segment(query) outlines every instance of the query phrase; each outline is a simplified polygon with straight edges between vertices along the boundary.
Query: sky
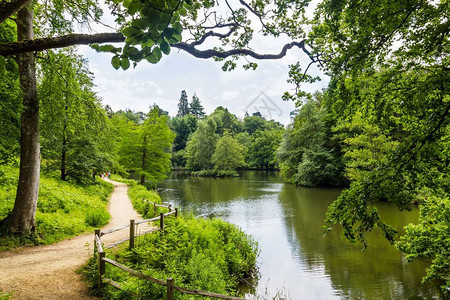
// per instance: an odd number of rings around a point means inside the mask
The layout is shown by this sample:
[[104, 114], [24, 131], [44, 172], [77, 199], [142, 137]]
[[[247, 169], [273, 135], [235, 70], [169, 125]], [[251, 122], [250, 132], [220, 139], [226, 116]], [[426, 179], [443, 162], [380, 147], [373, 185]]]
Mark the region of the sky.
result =
[[[198, 59], [182, 51], [174, 49], [157, 64], [151, 64], [145, 61], [138, 64], [136, 68], [132, 67], [126, 71], [113, 69], [110, 62], [112, 55], [107, 53], [99, 53], [87, 46], [80, 46], [79, 51], [88, 59], [90, 69], [94, 74], [95, 91], [101, 98], [104, 105], [110, 105], [114, 111], [124, 109], [147, 112], [150, 105], [156, 104], [173, 116], [178, 112], [177, 104], [182, 90], [186, 90], [190, 101], [194, 93], [198, 96], [208, 115], [218, 106], [224, 106], [239, 117], [243, 117], [246, 112], [251, 113], [258, 111], [268, 119], [273, 119], [287, 125], [290, 121], [290, 112], [295, 109], [295, 104], [291, 102], [286, 102], [281, 99], [284, 92], [293, 90], [293, 86], [287, 82], [288, 77], [289, 65], [300, 61], [303, 68], [309, 63], [309, 59], [300, 49], [291, 49], [283, 59], [275, 60], [253, 61], [258, 63], [258, 69], [245, 71], [241, 66], [230, 72], [222, 71], [220, 62]], [[251, 47], [256, 51], [262, 53], [278, 53], [287, 41], [282, 38], [276, 40], [256, 35]], [[312, 68], [311, 74], [322, 76], [324, 80], [304, 88], [311, 92], [326, 87], [328, 80], [316, 69]], [[100, 24], [93, 31], [102, 32], [106, 30]], [[106, 14], [103, 22], [110, 23], [111, 17]]]

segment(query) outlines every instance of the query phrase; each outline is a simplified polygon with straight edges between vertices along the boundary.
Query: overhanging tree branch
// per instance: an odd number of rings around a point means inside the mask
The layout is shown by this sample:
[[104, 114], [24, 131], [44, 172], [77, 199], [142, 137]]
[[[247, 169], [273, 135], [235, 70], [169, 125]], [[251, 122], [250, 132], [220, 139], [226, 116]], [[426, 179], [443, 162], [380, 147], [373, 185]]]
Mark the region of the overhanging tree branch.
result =
[[278, 59], [283, 58], [286, 54], [288, 50], [294, 47], [298, 47], [305, 53], [313, 60], [315, 59], [311, 53], [306, 49], [304, 40], [299, 42], [292, 42], [284, 45], [280, 53], [276, 54], [260, 54], [248, 49], [234, 49], [226, 51], [215, 50], [215, 49], [200, 50], [194, 47], [194, 45], [182, 42], [177, 44], [170, 45], [173, 47], [187, 52], [193, 56], [199, 58], [206, 59], [215, 57], [220, 58], [225, 58], [236, 55], [252, 57], [259, 60], [263, 60]]
[[[29, 52], [34, 52], [49, 49], [59, 48], [77, 45], [85, 45], [95, 43], [110, 43], [125, 42], [125, 37], [119, 32], [115, 33], [83, 34], [71, 34], [58, 37], [36, 39], [32, 40], [26, 40], [22, 42], [15, 42], [0, 44], [0, 55], [5, 56], [9, 56]], [[216, 57], [219, 58], [225, 58], [236, 55], [241, 56], [248, 56], [260, 60], [280, 59], [284, 57], [289, 49], [296, 47], [300, 48], [305, 53], [309, 56], [312, 61], [319, 61], [306, 49], [304, 40], [299, 42], [293, 42], [285, 44], [279, 54], [261, 54], [248, 49], [234, 49], [223, 51], [213, 49], [201, 50], [195, 48], [195, 44], [190, 44], [183, 42], [175, 44], [171, 44], [171, 47], [185, 51], [195, 57], [205, 59]]]
[[30, 40], [26, 40], [22, 42], [16, 42], [0, 44], [0, 55], [5, 56], [9, 56], [29, 52], [42, 51], [42, 50], [59, 48], [77, 45], [85, 45], [95, 43], [111, 43], [124, 42], [125, 38], [121, 32], [116, 33], [83, 34], [71, 34], [57, 37], [45, 38]]
[[0, 3], [0, 24], [4, 22], [9, 17], [20, 10], [20, 9], [29, 4], [33, 1], [31, 0], [12, 0], [8, 2], [3, 0]]

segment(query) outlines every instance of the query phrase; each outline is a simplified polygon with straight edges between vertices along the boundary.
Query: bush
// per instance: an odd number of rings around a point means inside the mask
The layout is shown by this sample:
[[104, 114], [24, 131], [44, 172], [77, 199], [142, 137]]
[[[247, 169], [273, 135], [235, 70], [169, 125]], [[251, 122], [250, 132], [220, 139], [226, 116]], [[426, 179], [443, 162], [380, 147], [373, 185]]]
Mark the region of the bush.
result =
[[107, 224], [110, 218], [110, 215], [101, 207], [97, 207], [88, 211], [85, 217], [85, 221], [88, 226], [95, 227], [100, 227]]
[[[218, 219], [196, 219], [192, 216], [174, 218], [170, 217], [166, 219], [166, 225], [165, 234], [156, 233], [144, 236], [136, 248], [131, 251], [116, 251], [115, 254], [107, 253], [107, 256], [147, 275], [164, 280], [170, 277], [174, 278], [176, 285], [189, 288], [225, 294], [238, 295], [237, 288], [241, 279], [256, 276], [257, 243], [236, 226]], [[133, 278], [116, 268], [108, 267], [106, 273], [106, 277], [118, 282], [126, 289], [139, 293], [143, 298], [156, 299], [165, 299], [165, 288], [146, 281]], [[103, 296], [109, 299], [124, 299], [124, 294], [114, 289], [106, 288]], [[93, 286], [96, 279], [96, 263], [94, 258], [86, 270]], [[190, 296], [175, 293], [175, 299], [189, 299]]]

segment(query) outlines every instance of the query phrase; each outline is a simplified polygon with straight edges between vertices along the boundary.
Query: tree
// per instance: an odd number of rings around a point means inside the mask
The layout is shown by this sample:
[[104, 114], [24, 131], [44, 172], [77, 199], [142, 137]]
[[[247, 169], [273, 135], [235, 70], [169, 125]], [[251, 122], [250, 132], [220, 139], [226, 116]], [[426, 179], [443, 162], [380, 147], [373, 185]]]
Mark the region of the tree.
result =
[[176, 135], [174, 143], [174, 152], [179, 151], [186, 148], [186, 144], [191, 134], [197, 130], [197, 126], [198, 120], [192, 115], [188, 115], [183, 117], [175, 117], [171, 118], [170, 123], [172, 129]]
[[[174, 1], [130, 1], [110, 0], [111, 5], [121, 32], [89, 34], [74, 34], [71, 19], [87, 23], [93, 18], [94, 23], [101, 15], [100, 5], [94, 1], [87, 2], [76, 0], [66, 3], [62, 0], [54, 0], [41, 6], [29, 0], [3, 1], [0, 5], [0, 24], [17, 12], [17, 42], [4, 43], [0, 44], [0, 69], [4, 69], [4, 56], [18, 55], [18, 63], [23, 95], [23, 109], [21, 119], [21, 153], [19, 181], [17, 195], [9, 228], [12, 232], [25, 233], [30, 231], [34, 228], [36, 204], [38, 195], [40, 160], [39, 149], [39, 102], [37, 96], [35, 69], [35, 52], [50, 49], [82, 44], [89, 44], [98, 51], [114, 53], [111, 62], [114, 68], [128, 69], [131, 64], [146, 60], [151, 63], [156, 63], [161, 60], [163, 53], [169, 55], [171, 47], [185, 51], [198, 58], [231, 59], [224, 62], [223, 70], [231, 70], [235, 68], [237, 59], [243, 55], [257, 59], [278, 59], [284, 57], [289, 49], [298, 46], [306, 55], [306, 59], [316, 61], [318, 57], [311, 54], [305, 46], [306, 32], [300, 27], [293, 27], [297, 20], [305, 17], [305, 7], [307, 3], [302, 4], [287, 2], [276, 4], [280, 9], [274, 10], [268, 5], [257, 3], [248, 4], [243, 1], [239, 1], [240, 8], [233, 8], [226, 2], [229, 12], [224, 12], [223, 8], [212, 2]], [[276, 37], [282, 33], [287, 35], [292, 41], [284, 45], [279, 54], [263, 54], [253, 51], [249, 46], [254, 30], [251, 26], [251, 19], [248, 15], [254, 16], [261, 24], [261, 30], [264, 34]], [[204, 42], [219, 37], [221, 48], [207, 49], [198, 49]], [[36, 9], [38, 32], [41, 37], [34, 40], [33, 13]], [[182, 29], [188, 29], [194, 38], [182, 41]], [[109, 43], [125, 42], [124, 47], [116, 47], [99, 43]], [[243, 67], [256, 68], [255, 62], [250, 62]], [[222, 29], [228, 30], [221, 34]]]
[[188, 97], [185, 90], [184, 89], [181, 93], [181, 94], [178, 105], [178, 111], [177, 115], [178, 117], [182, 117], [188, 115], [190, 112], [189, 108]]
[[270, 130], [266, 130], [262, 131], [257, 130], [250, 138], [250, 144], [247, 155], [248, 165], [255, 168], [275, 169], [277, 167], [276, 154], [278, 148], [281, 142], [283, 130], [281, 129], [274, 129]]
[[120, 142], [119, 159], [120, 163], [128, 170], [136, 171], [141, 177], [141, 184], [145, 184], [146, 180], [153, 182], [159, 182], [165, 179], [170, 168], [171, 149], [175, 135], [169, 128], [167, 116], [159, 114], [158, 108], [154, 108], [147, 114], [147, 118], [140, 125], [122, 118], [117, 121], [122, 138]]
[[321, 106], [319, 100], [322, 96], [317, 93], [315, 99], [306, 102], [298, 111], [293, 123], [287, 131], [279, 148], [277, 153], [278, 159], [282, 173], [285, 179], [296, 184], [306, 186], [339, 186], [346, 182], [343, 176], [343, 167], [340, 148], [332, 139], [332, 127], [333, 123], [328, 122], [328, 113], [325, 108]]
[[211, 117], [206, 120], [202, 120], [198, 122], [198, 127], [197, 129], [187, 143], [186, 150], [186, 159], [187, 163], [186, 167], [191, 170], [197, 171], [200, 170], [208, 170], [212, 169], [212, 165], [211, 158], [214, 153], [216, 144], [218, 137], [216, 133], [216, 126], [215, 122]]
[[[18, 70], [17, 63], [11, 58], [5, 60], [5, 70], [3, 75], [0, 75], [0, 97], [1, 101], [0, 110], [0, 163], [10, 162], [18, 156], [20, 148], [19, 140], [20, 138], [20, 87], [18, 81], [17, 82]], [[15, 40], [15, 23], [11, 20], [10, 20], [0, 25], [0, 42], [7, 41], [11, 41]]]
[[231, 172], [235, 172], [236, 168], [240, 166], [244, 165], [244, 156], [245, 150], [243, 146], [239, 144], [237, 140], [233, 138], [231, 134], [226, 130], [223, 135], [217, 142], [214, 153], [212, 156], [211, 160], [214, 165], [214, 171], [218, 173], [219, 175], [223, 172], [227, 174]]
[[189, 113], [194, 116], [198, 118], [203, 118], [205, 115], [204, 109], [200, 102], [200, 101], [197, 95], [194, 92], [191, 103], [189, 105]]
[[39, 83], [38, 89], [41, 102], [41, 128], [42, 156], [49, 170], [59, 169], [62, 181], [72, 177], [78, 181], [83, 181], [101, 171], [107, 169], [110, 162], [109, 153], [105, 150], [107, 143], [103, 135], [97, 135], [98, 132], [104, 132], [108, 131], [105, 111], [101, 106], [100, 101], [92, 90], [94, 84], [85, 60], [70, 51], [55, 53], [50, 50], [40, 62]]

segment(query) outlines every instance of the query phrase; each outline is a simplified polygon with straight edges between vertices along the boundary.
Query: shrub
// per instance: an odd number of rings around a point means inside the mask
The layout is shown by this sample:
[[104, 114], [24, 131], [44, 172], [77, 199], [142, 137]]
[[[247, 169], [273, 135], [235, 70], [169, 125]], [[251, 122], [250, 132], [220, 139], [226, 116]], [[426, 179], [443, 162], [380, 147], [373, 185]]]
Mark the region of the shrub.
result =
[[100, 227], [108, 223], [110, 216], [102, 207], [97, 207], [87, 211], [85, 218], [85, 221], [88, 226], [95, 227]]
[[[118, 251], [106, 255], [123, 264], [150, 276], [164, 280], [170, 277], [174, 278], [176, 285], [196, 289], [225, 294], [238, 295], [237, 289], [240, 279], [256, 276], [257, 243], [251, 238], [234, 225], [218, 219], [196, 219], [192, 215], [176, 218], [170, 217], [166, 219], [166, 225], [165, 234], [156, 233], [141, 237], [137, 247], [130, 251]], [[126, 289], [139, 293], [143, 298], [156, 299], [165, 299], [165, 288], [146, 281], [133, 278], [116, 268], [107, 267], [106, 277], [118, 282]], [[106, 288], [103, 296], [110, 299], [124, 299], [124, 294], [114, 289]], [[92, 284], [94, 284], [96, 277], [95, 259], [91, 259], [90, 265], [86, 269]], [[187, 299], [192, 296], [175, 293], [176, 299]]]

